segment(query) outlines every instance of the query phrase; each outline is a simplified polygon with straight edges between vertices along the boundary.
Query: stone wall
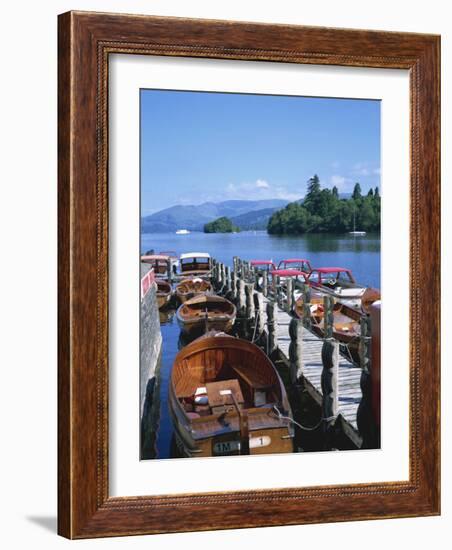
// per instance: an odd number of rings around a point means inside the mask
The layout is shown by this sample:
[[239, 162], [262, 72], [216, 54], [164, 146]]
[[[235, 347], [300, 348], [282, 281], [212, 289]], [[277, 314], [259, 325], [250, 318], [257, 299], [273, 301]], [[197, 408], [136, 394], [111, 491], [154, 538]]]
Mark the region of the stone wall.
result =
[[140, 457], [143, 459], [156, 457], [155, 445], [156, 433], [158, 427], [160, 414], [159, 383], [159, 370], [161, 355], [162, 339], [156, 293], [158, 288], [154, 281], [153, 274], [149, 269], [150, 265], [142, 264], [141, 273], [142, 278], [141, 283], [140, 339], [140, 400], [141, 426]]

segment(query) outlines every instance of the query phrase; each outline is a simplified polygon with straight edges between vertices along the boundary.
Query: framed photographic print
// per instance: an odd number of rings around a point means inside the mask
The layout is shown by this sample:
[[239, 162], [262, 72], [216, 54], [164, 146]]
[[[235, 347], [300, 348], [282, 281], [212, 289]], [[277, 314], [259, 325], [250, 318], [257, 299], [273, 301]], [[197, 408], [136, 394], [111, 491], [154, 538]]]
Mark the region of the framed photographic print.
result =
[[81, 12], [68, 12], [59, 17], [59, 534], [77, 538], [428, 515], [439, 514], [439, 36]]

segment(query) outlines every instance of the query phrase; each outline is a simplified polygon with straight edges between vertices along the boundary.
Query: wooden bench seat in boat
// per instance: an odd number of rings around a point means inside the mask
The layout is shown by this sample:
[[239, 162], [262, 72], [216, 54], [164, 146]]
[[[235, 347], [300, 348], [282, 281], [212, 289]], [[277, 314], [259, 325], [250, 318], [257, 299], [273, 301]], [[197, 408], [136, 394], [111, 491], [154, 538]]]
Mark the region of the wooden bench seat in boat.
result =
[[264, 390], [268, 389], [272, 387], [273, 382], [260, 374], [259, 372], [255, 370], [251, 371], [251, 376], [248, 367], [241, 365], [232, 365], [231, 368], [251, 387], [256, 390]]

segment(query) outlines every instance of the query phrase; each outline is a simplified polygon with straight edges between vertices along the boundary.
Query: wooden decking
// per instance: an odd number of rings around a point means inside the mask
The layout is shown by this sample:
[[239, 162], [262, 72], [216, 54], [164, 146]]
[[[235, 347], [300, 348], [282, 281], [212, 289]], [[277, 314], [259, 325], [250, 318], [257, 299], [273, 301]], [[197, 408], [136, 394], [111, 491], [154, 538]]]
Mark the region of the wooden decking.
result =
[[[338, 414], [342, 416], [344, 428], [350, 438], [359, 446], [361, 440], [357, 431], [357, 411], [362, 396], [360, 385], [361, 369], [340, 355], [338, 386]], [[321, 354], [323, 343], [322, 339], [303, 328], [303, 355], [302, 359], [303, 371], [303, 376], [306, 388], [315, 401], [320, 404], [322, 400], [321, 375], [323, 368]], [[290, 343], [289, 326], [292, 317], [277, 306], [276, 313], [277, 326], [276, 331], [278, 349], [285, 360], [289, 363], [289, 347]], [[264, 307], [264, 320], [267, 321]], [[265, 305], [268, 300], [264, 299]]]

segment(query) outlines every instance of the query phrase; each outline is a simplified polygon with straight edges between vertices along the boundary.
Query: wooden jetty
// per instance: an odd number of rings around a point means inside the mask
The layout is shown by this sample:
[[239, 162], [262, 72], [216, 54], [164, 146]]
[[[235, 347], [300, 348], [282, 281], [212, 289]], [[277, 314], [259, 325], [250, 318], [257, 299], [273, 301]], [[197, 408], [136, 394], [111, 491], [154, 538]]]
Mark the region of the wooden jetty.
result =
[[333, 432], [340, 429], [356, 448], [379, 448], [379, 438], [371, 419], [370, 350], [371, 345], [369, 317], [364, 315], [361, 320], [360, 364], [355, 364], [333, 337], [333, 298], [325, 295], [325, 335], [322, 339], [310, 330], [310, 316], [309, 312], [310, 292], [308, 285], [302, 285], [306, 305], [306, 316], [300, 319], [293, 315], [294, 295], [293, 281], [288, 278], [283, 289], [276, 277], [270, 285], [266, 274], [259, 274], [260, 282], [258, 287], [258, 276], [250, 263], [235, 257], [232, 269], [214, 261], [212, 276], [214, 288], [237, 304], [238, 315], [243, 321], [243, 330], [249, 339], [264, 341], [269, 355], [275, 357], [287, 367], [293, 387], [302, 387], [320, 407], [322, 412], [321, 424], [330, 444], [325, 448], [335, 448]]

